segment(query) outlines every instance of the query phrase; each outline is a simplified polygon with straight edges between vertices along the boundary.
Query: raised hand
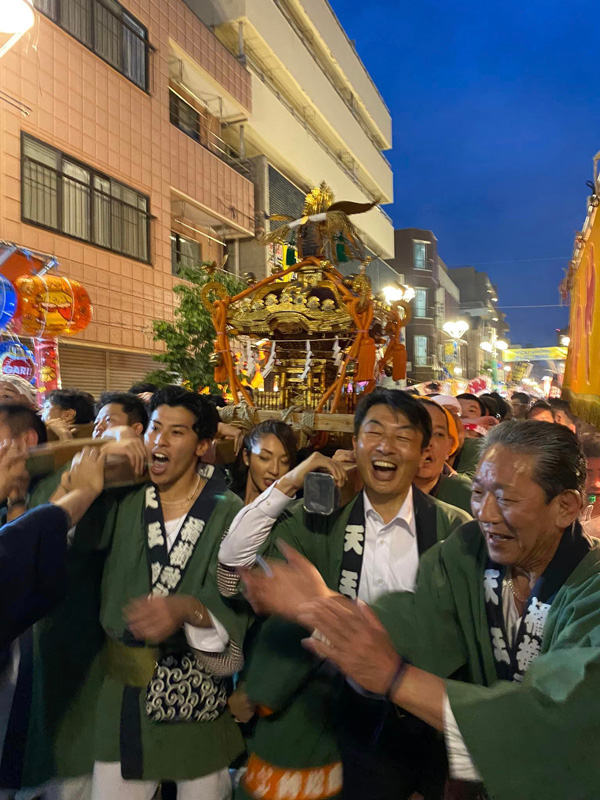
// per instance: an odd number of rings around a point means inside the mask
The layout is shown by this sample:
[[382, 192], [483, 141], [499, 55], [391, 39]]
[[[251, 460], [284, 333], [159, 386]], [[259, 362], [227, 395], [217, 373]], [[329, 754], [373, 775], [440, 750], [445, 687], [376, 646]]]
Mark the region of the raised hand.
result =
[[320, 597], [327, 597], [333, 594], [328, 588], [315, 566], [293, 548], [283, 542], [279, 542], [278, 547], [288, 562], [269, 561], [266, 569], [257, 568], [240, 570], [239, 572], [244, 584], [244, 594], [257, 614], [276, 614], [292, 621], [296, 621], [298, 609], [301, 604]]
[[21, 496], [26, 493], [30, 481], [30, 477], [26, 469], [26, 459], [29, 452], [24, 444], [9, 440], [0, 443], [0, 501], [16, 495]]
[[323, 455], [319, 452], [314, 452], [306, 459], [285, 475], [277, 482], [277, 486], [280, 491], [291, 496], [295, 495], [303, 486], [306, 475], [314, 471], [327, 472], [333, 476], [336, 485], [339, 489], [344, 485], [347, 479], [347, 472], [341, 464]]
[[363, 603], [356, 603], [340, 595], [313, 601], [298, 609], [297, 621], [317, 634], [303, 642], [306, 647], [318, 656], [328, 658], [345, 674], [366, 690], [383, 695], [387, 694], [399, 664], [399, 658], [384, 627], [371, 609]]
[[66, 492], [78, 491], [94, 497], [99, 496], [104, 488], [104, 473], [106, 456], [101, 448], [91, 447], [85, 447], [75, 455], [71, 463], [71, 470], [63, 474], [61, 481], [62, 488]]

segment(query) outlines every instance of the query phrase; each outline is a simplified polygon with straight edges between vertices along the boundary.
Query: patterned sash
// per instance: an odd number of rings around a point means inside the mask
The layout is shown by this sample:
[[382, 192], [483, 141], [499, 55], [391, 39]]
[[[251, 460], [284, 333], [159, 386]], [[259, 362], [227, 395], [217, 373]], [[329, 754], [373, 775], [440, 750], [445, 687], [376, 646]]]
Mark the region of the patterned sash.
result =
[[[171, 650], [164, 646], [146, 693], [146, 715], [155, 722], [207, 722], [216, 719], [225, 709], [227, 702], [226, 681], [199, 664], [192, 650], [188, 648]], [[162, 510], [156, 486], [149, 486], [146, 491], [145, 519], [147, 534], [147, 551], [150, 574], [151, 594], [159, 596], [165, 596], [176, 592], [186, 572], [192, 555], [201, 538], [201, 534], [226, 486], [223, 477], [210, 465], [203, 465], [198, 474], [207, 481], [205, 486], [191, 508], [170, 550], [167, 547], [167, 538]]]
[[580, 523], [576, 522], [573, 526], [565, 531], [553, 559], [530, 592], [517, 634], [510, 647], [503, 613], [502, 594], [506, 568], [489, 560], [484, 574], [483, 583], [486, 611], [498, 679], [512, 681], [522, 681], [528, 668], [541, 652], [547, 615], [558, 592], [573, 571], [590, 550], [592, 543], [584, 533]]
[[352, 600], [357, 600], [364, 554], [365, 530], [364, 496], [362, 490], [358, 496], [349, 516], [345, 530], [344, 545], [339, 586], [339, 592]]

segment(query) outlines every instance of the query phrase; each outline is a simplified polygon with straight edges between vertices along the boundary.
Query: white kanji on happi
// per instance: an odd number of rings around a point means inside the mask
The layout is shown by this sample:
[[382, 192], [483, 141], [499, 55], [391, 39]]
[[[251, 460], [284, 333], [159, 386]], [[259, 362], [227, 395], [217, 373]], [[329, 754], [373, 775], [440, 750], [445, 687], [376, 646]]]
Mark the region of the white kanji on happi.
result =
[[194, 546], [189, 542], [180, 541], [174, 545], [170, 553], [170, 561], [173, 566], [179, 567], [184, 570], [193, 552]]
[[506, 648], [504, 637], [501, 628], [495, 627], [491, 627], [490, 630], [492, 637], [492, 643], [494, 654], [496, 661], [510, 664], [510, 658]]
[[181, 532], [181, 540], [195, 545], [201, 534], [205, 524], [204, 520], [197, 519], [189, 516]]
[[181, 577], [181, 573], [179, 569], [175, 567], [169, 566], [165, 566], [162, 571], [160, 577], [161, 580], [168, 589], [172, 589], [176, 587]]
[[342, 570], [340, 584], [340, 592], [345, 595], [353, 599], [357, 598], [358, 573], [347, 570]]
[[539, 640], [530, 636], [525, 634], [518, 648], [516, 657], [519, 668], [522, 672], [525, 672], [531, 663], [536, 659], [539, 654], [541, 647]]
[[325, 769], [314, 769], [307, 775], [304, 788], [304, 796], [307, 798], [321, 798], [325, 789]]
[[162, 566], [160, 562], [153, 562], [151, 565], [151, 576], [152, 584], [156, 583], [160, 574]]
[[363, 525], [348, 525], [345, 533], [344, 550], [347, 551], [353, 550], [360, 555], [363, 553], [364, 529]]
[[148, 543], [148, 547], [151, 548], [164, 545], [164, 538], [161, 523], [157, 521], [148, 524], [147, 533]]
[[158, 509], [158, 500], [156, 494], [156, 489], [153, 485], [146, 488], [146, 506], [153, 509]]
[[276, 800], [296, 800], [299, 796], [302, 790], [302, 774], [295, 771], [290, 771], [284, 773], [279, 779], [275, 793]]
[[531, 601], [529, 607], [525, 620], [525, 625], [529, 634], [541, 639], [543, 637], [547, 616], [551, 606], [538, 600], [534, 597]]
[[496, 591], [498, 588], [498, 579], [500, 575], [499, 571], [495, 569], [487, 569], [484, 573], [484, 585], [485, 603], [490, 602], [497, 606], [499, 602], [498, 595]]

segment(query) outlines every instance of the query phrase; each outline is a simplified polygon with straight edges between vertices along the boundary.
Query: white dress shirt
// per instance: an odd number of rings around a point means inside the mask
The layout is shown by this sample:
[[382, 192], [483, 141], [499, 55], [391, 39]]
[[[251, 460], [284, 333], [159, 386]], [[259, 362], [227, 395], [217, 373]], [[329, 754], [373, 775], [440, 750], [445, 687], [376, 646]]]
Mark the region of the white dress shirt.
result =
[[[480, 781], [481, 779], [469, 753], [451, 708], [447, 695], [444, 700], [443, 716], [444, 726], [444, 734], [447, 751], [450, 774], [452, 778], [469, 781]], [[511, 647], [520, 627], [521, 619], [512, 593], [509, 589], [506, 577], [503, 582], [502, 593], [502, 608], [506, 631]]]
[[383, 594], [395, 591], [414, 591], [419, 560], [412, 487], [410, 487], [404, 502], [395, 517], [387, 524], [373, 507], [364, 490], [363, 497], [365, 516], [365, 539], [363, 560], [358, 593], [358, 597], [368, 603], [373, 603]]
[[[414, 590], [419, 558], [416, 535], [416, 528], [413, 501], [413, 492], [411, 487], [404, 502], [394, 519], [385, 525], [363, 491], [365, 513], [365, 542], [358, 597], [367, 602], [372, 602], [386, 592], [401, 590]], [[295, 498], [283, 494], [274, 484], [257, 498], [238, 512], [220, 546], [219, 561], [229, 568], [249, 567], [254, 564], [257, 553], [267, 539], [278, 517]]]
[[[193, 626], [186, 623], [184, 627], [184, 632], [189, 645], [195, 649], [210, 653], [219, 653], [224, 652], [229, 641], [229, 636], [225, 628], [209, 611], [209, 615], [213, 624], [211, 628], [202, 628]], [[187, 516], [187, 514], [164, 523], [165, 528], [167, 549], [170, 553], [178, 534]]]

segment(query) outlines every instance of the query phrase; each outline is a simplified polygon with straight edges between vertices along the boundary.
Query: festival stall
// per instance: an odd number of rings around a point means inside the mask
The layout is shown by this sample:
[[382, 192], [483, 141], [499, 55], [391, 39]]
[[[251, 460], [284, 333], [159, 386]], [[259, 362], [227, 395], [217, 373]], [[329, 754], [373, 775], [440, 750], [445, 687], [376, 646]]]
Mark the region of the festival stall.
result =
[[[588, 199], [588, 212], [583, 229], [576, 237], [573, 256], [565, 279], [561, 285], [561, 291], [565, 299], [570, 296], [570, 327], [568, 352], [563, 383], [563, 396], [569, 400], [573, 412], [582, 419], [600, 428], [600, 274], [600, 219], [598, 215], [600, 196], [596, 190]], [[596, 177], [594, 185], [599, 184]]]
[[[56, 259], [7, 242], [0, 242], [0, 334], [3, 339], [0, 343], [0, 374], [16, 374], [24, 377], [37, 387], [40, 398], [53, 389], [60, 388], [60, 371], [58, 353], [58, 337], [74, 337], [88, 326], [92, 317], [92, 308], [88, 292], [78, 282], [49, 272], [59, 266]], [[33, 351], [20, 340], [24, 336], [32, 341]]]

